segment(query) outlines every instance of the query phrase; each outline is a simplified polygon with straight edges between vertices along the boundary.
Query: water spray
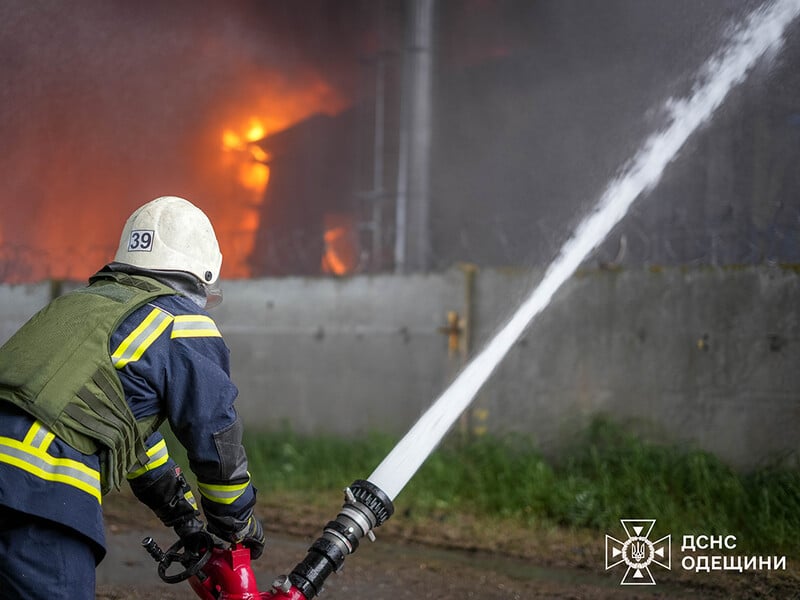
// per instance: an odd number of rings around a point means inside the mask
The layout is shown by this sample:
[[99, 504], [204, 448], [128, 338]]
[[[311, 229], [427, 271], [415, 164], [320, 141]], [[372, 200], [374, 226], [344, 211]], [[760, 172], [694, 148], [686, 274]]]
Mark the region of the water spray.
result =
[[742, 81], [761, 55], [779, 49], [786, 28], [800, 13], [800, 0], [778, 0], [770, 6], [757, 9], [734, 34], [730, 44], [704, 64], [697, 77], [698, 83], [689, 97], [668, 101], [670, 124], [648, 138], [622, 174], [610, 183], [593, 212], [583, 220], [547, 269], [543, 278], [502, 328], [471, 361], [367, 479], [394, 500], [474, 398], [508, 352], [538, 314], [547, 307], [556, 292], [627, 213], [634, 200], [657, 184], [664, 170], [694, 131], [711, 117], [733, 87]]
[[[710, 118], [733, 87], [742, 81], [762, 55], [779, 50], [787, 27], [800, 13], [800, 0], [777, 0], [752, 13], [734, 33], [728, 45], [705, 63], [698, 74], [697, 84], [688, 97], [668, 102], [669, 125], [648, 138], [621, 175], [610, 183], [592, 213], [584, 219], [547, 269], [543, 278], [508, 321], [460, 373], [366, 480], [358, 480], [345, 490], [345, 501], [336, 519], [328, 523], [303, 560], [286, 576], [278, 577], [269, 592], [257, 592], [249, 560], [249, 549], [235, 546], [225, 549], [203, 547], [197, 552], [180, 552], [180, 542], [164, 553], [147, 538], [148, 551], [159, 563], [159, 574], [172, 579], [187, 578], [200, 598], [215, 600], [308, 600], [319, 594], [327, 577], [340, 569], [346, 557], [354, 552], [363, 536], [373, 540], [373, 531], [393, 514], [393, 501], [471, 402], [508, 352], [538, 314], [548, 306], [555, 294], [586, 258], [621, 220], [638, 197], [656, 185], [666, 167], [675, 157], [691, 134]], [[167, 568], [174, 562], [182, 564], [186, 570], [176, 575], [166, 575]]]

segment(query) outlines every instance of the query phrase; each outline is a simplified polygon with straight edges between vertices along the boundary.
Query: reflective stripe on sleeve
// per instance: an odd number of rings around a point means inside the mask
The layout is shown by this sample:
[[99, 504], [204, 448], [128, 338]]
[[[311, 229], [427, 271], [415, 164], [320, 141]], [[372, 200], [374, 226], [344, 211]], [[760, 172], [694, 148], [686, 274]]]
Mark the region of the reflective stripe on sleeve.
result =
[[198, 488], [202, 496], [211, 501], [222, 504], [231, 504], [237, 500], [246, 490], [250, 482], [248, 473], [248, 481], [244, 483], [227, 485], [198, 483]]
[[0, 462], [14, 466], [44, 480], [72, 486], [94, 497], [101, 503], [100, 472], [72, 459], [52, 457], [43, 450], [11, 438], [0, 437]]
[[162, 439], [147, 450], [148, 462], [144, 465], [130, 472], [126, 476], [128, 480], [134, 479], [149, 471], [153, 470], [166, 463], [169, 459], [169, 455], [165, 440]]
[[173, 320], [173, 316], [158, 308], [154, 308], [145, 318], [120, 344], [114, 351], [111, 358], [116, 368], [120, 369], [129, 363], [139, 360], [144, 353], [168, 326]]
[[174, 319], [171, 335], [171, 338], [202, 337], [222, 337], [214, 321], [209, 317], [202, 315], [178, 315]]

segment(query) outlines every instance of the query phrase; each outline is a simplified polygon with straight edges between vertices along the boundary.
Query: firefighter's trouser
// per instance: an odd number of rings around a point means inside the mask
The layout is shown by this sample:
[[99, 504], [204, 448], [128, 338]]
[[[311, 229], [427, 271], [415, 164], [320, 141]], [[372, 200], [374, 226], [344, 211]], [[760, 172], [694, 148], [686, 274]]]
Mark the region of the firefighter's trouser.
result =
[[93, 600], [95, 596], [95, 560], [89, 540], [70, 529], [55, 523], [12, 510], [0, 505], [0, 600]]

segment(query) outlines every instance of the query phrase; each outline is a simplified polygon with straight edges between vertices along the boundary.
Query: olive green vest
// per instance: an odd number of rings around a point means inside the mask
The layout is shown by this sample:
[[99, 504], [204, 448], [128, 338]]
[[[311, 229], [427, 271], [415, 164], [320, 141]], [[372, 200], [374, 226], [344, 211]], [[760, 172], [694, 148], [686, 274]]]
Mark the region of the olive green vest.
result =
[[102, 271], [91, 278], [89, 286], [75, 290], [57, 298], [35, 315], [10, 339], [0, 348], [0, 401], [8, 401], [35, 417], [59, 438], [81, 453], [100, 455], [102, 493], [118, 488], [134, 464], [148, 462], [143, 441], [163, 423], [163, 416], [159, 415], [137, 422], [127, 404], [119, 377], [111, 360], [109, 346], [111, 335], [125, 318], [139, 307], [159, 296], [177, 294], [175, 290], [147, 277]]

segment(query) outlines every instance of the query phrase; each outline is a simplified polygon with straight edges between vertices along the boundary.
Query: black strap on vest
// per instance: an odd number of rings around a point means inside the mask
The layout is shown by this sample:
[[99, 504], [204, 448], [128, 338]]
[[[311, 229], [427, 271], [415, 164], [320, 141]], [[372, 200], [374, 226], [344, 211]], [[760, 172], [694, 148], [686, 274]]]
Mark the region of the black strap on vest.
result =
[[[131, 423], [129, 416], [124, 413], [114, 411], [93, 394], [86, 386], [82, 386], [77, 394], [80, 399], [84, 401], [99, 418], [93, 418], [85, 413], [81, 413], [79, 408], [72, 404], [66, 406], [65, 411], [68, 415], [85, 424], [110, 440], [119, 439], [119, 431], [106, 425], [100, 418], [104, 419], [108, 422], [115, 423], [122, 419], [136, 428], [135, 422]], [[123, 400], [119, 396], [102, 371], [98, 369], [90, 378], [118, 407]], [[137, 438], [136, 443], [137, 460], [142, 464], [146, 464], [149, 460], [143, 440]], [[91, 420], [91, 424], [87, 421]]]

